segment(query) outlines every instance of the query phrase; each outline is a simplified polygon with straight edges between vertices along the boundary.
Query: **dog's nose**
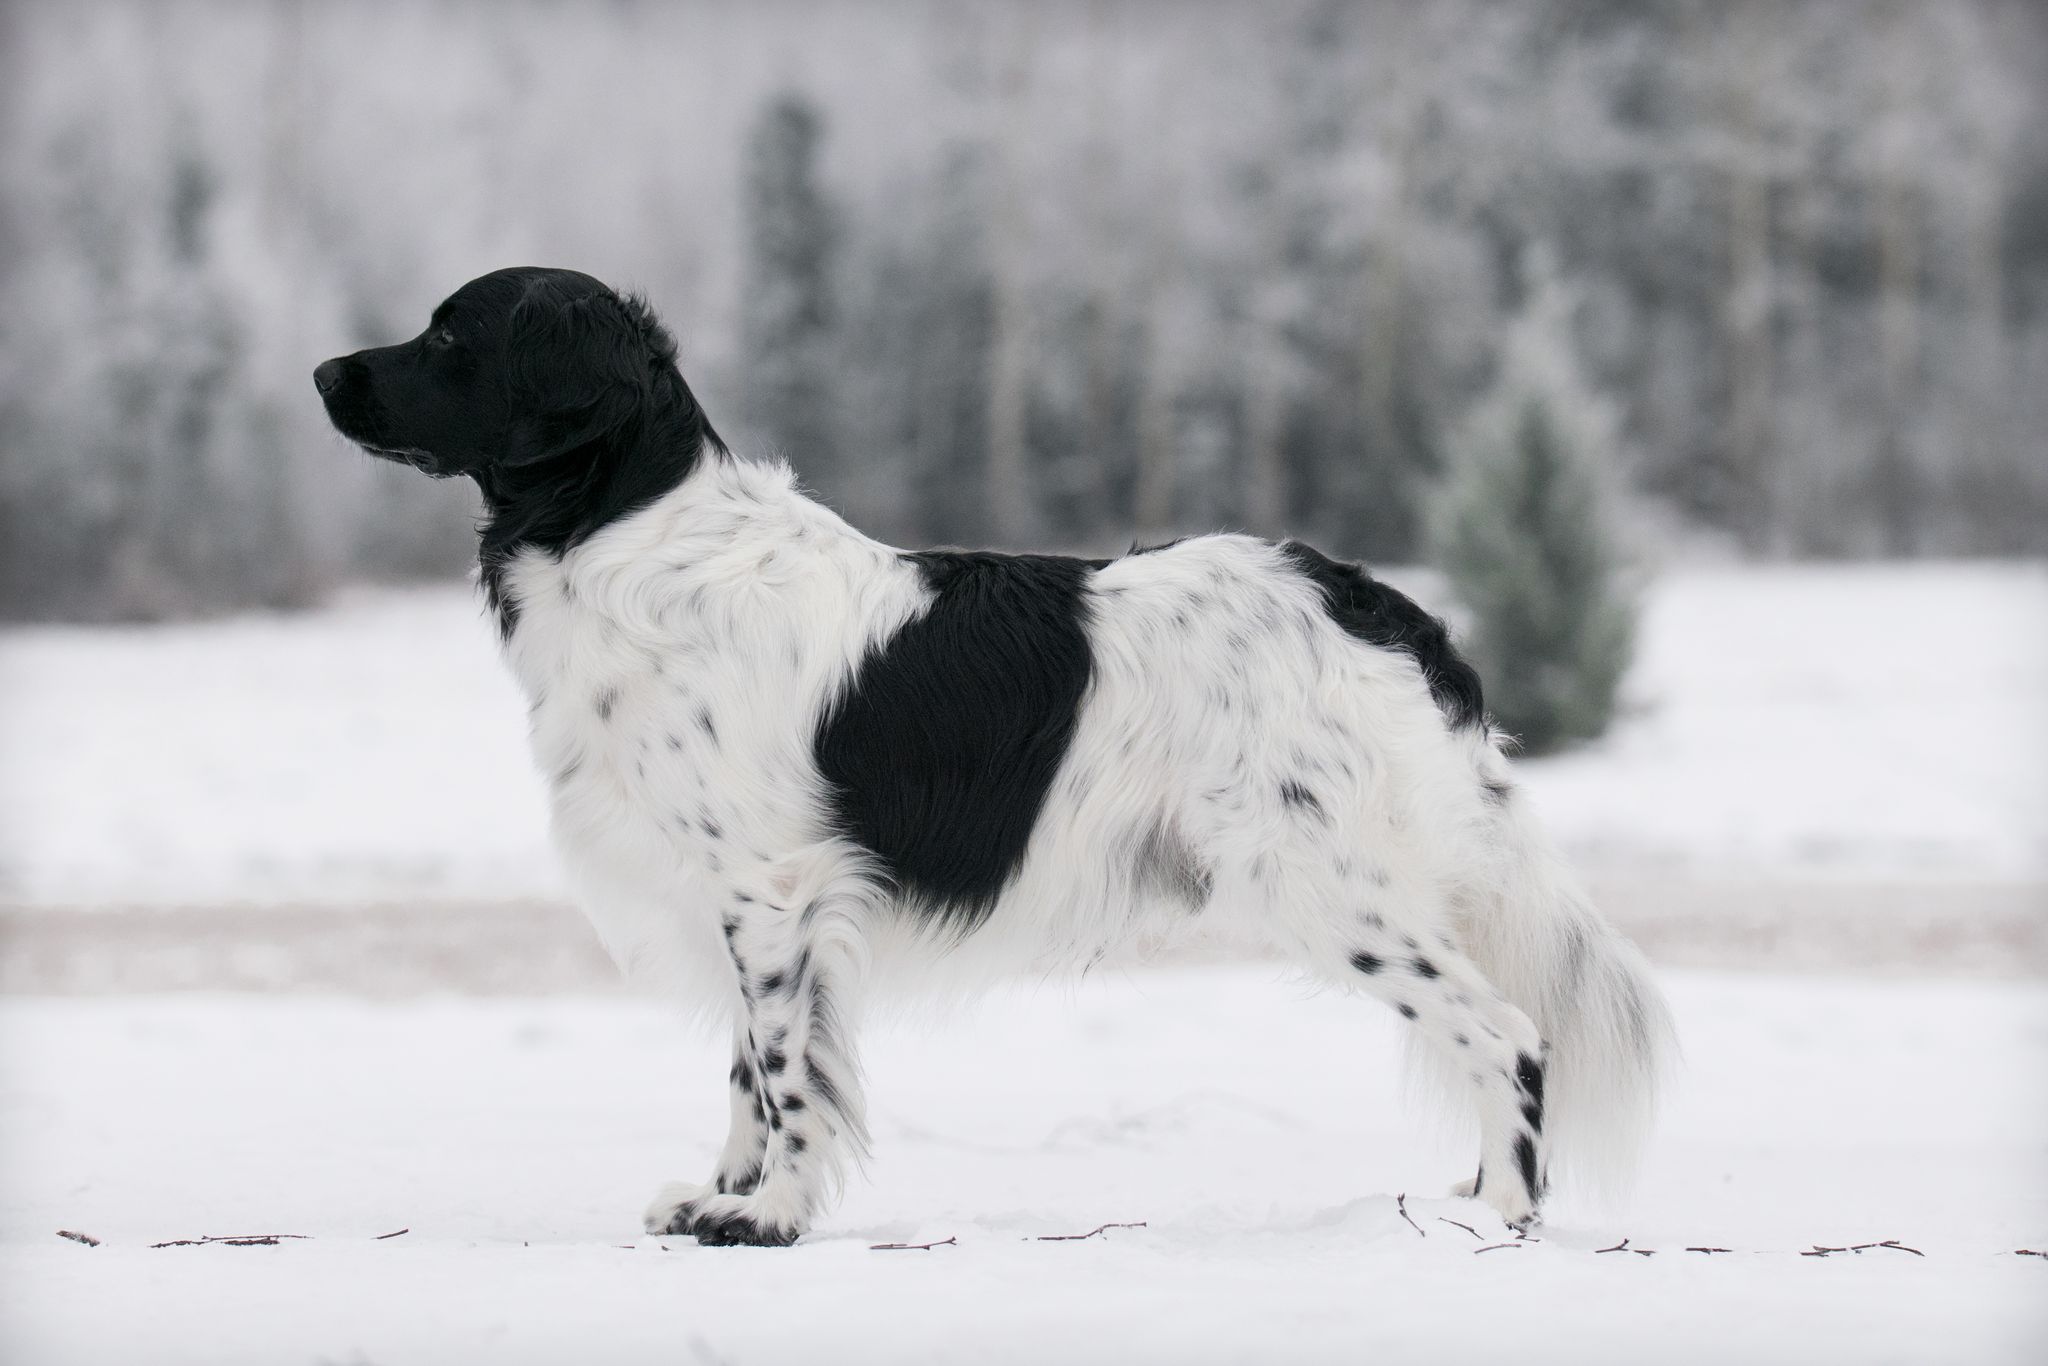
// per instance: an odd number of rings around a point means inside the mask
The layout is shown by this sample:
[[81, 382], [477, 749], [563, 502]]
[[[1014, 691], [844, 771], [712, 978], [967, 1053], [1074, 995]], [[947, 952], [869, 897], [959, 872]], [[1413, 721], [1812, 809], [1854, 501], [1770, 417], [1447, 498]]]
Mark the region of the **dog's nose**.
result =
[[319, 392], [323, 395], [329, 394], [339, 386], [342, 381], [345, 367], [340, 359], [331, 359], [318, 366], [314, 373], [314, 381]]

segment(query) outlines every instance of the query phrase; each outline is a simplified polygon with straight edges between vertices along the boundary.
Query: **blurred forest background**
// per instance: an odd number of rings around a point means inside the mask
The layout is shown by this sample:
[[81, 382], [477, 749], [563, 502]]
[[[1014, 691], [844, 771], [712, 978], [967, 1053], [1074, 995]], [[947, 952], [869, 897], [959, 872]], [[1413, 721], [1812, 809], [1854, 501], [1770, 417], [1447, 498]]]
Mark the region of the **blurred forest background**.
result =
[[1306, 0], [1261, 4], [1072, 0], [1031, 3], [233, 3], [8, 3], [0, 22], [0, 616], [125, 621], [314, 601], [339, 582], [458, 575], [471, 557], [472, 491], [375, 464], [328, 433], [308, 375], [320, 358], [411, 336], [454, 286], [507, 263], [570, 265], [648, 294], [680, 337], [686, 374], [735, 445], [780, 454], [858, 526], [894, 541], [1107, 549], [1136, 536], [1225, 527], [1302, 535], [1345, 555], [1412, 563], [1474, 523], [1443, 507], [1460, 455], [1543, 410], [1579, 443], [1635, 543], [1768, 558], [2043, 554], [2048, 548], [2048, 12], [2041, 0]]

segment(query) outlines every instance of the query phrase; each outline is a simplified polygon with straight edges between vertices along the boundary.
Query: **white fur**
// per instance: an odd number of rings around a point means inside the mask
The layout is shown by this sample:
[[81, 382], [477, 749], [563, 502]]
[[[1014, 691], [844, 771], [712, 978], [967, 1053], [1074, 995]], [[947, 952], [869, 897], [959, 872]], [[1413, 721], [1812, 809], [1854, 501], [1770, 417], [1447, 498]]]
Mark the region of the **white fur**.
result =
[[[695, 1003], [733, 1020], [741, 1057], [781, 1032], [792, 1050], [810, 1049], [843, 1102], [821, 1117], [787, 1116], [803, 1150], [770, 1139], [758, 1191], [679, 1187], [658, 1197], [649, 1227], [730, 1211], [798, 1233], [819, 1211], [865, 1139], [848, 1020], [815, 1021], [742, 988], [734, 956], [751, 966], [804, 962], [843, 1017], [879, 992], [968, 991], [997, 973], [1082, 968], [1125, 945], [1199, 931], [1276, 949], [1319, 975], [1419, 1009], [1418, 1034], [1480, 1110], [1485, 1196], [1511, 1221], [1531, 1218], [1534, 1204], [1508, 1180], [1515, 1091], [1498, 1078], [1517, 1053], [1551, 1048], [1553, 1135], [1627, 1137], [1646, 1113], [1667, 1022], [1638, 957], [1586, 906], [1516, 800], [1489, 802], [1485, 786], [1508, 778], [1494, 735], [1447, 725], [1413, 659], [1348, 637], [1277, 548], [1242, 536], [1209, 536], [1114, 562], [1086, 588], [1094, 678], [1021, 868], [982, 927], [958, 942], [895, 908], [864, 854], [833, 833], [811, 748], [818, 721], [863, 660], [929, 603], [916, 569], [799, 493], [784, 468], [707, 458], [678, 489], [556, 558], [528, 549], [510, 564], [504, 589], [518, 614], [505, 651], [531, 703], [533, 751], [549, 783], [559, 852], [606, 947], [625, 968], [670, 979]], [[739, 1084], [721, 1177], [732, 1177], [765, 1140]], [[1208, 882], [1197, 910], [1185, 888], [1143, 873], [1164, 852], [1187, 855]], [[1313, 809], [1283, 799], [1287, 783], [1313, 791]], [[1367, 976], [1350, 965], [1364, 951], [1389, 965]]]

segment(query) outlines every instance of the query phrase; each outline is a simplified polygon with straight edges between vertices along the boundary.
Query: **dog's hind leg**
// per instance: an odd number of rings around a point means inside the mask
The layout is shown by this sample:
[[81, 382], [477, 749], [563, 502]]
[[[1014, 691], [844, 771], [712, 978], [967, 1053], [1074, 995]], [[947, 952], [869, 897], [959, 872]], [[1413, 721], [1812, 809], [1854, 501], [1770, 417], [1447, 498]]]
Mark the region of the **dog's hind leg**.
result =
[[1447, 1064], [1450, 1075], [1466, 1079], [1479, 1123], [1482, 1154], [1476, 1192], [1511, 1226], [1524, 1229], [1536, 1221], [1544, 1187], [1544, 1044], [1529, 1017], [1506, 999], [1446, 934], [1406, 930], [1404, 923], [1418, 928], [1432, 918], [1398, 914], [1398, 908], [1359, 889], [1316, 920], [1311, 957], [1319, 973], [1363, 990], [1392, 1006]]
[[1358, 946], [1345, 956], [1343, 967], [1357, 984], [1392, 1005], [1469, 1086], [1481, 1137], [1480, 1174], [1471, 1193], [1488, 1202], [1511, 1227], [1525, 1228], [1536, 1221], [1545, 1186], [1543, 1154], [1544, 1044], [1529, 1017], [1505, 999], [1465, 955], [1445, 941], [1423, 946], [1410, 936], [1375, 932], [1361, 921]]
[[732, 1077], [736, 1113], [714, 1186], [674, 1185], [664, 1188], [647, 1211], [645, 1226], [653, 1233], [691, 1234], [704, 1244], [788, 1245], [798, 1237], [837, 1188], [847, 1161], [865, 1153], [866, 1137], [861, 1086], [846, 1013], [860, 970], [859, 944], [846, 917], [833, 911], [830, 897], [818, 897], [801, 909], [754, 902], [747, 914], [727, 916], [724, 925], [743, 1007]]

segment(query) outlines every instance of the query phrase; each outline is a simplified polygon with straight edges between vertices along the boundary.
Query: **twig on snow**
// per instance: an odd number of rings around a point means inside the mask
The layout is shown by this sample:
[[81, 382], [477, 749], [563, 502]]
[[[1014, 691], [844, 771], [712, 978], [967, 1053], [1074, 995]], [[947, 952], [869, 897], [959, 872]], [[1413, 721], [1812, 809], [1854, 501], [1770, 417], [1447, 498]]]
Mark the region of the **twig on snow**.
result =
[[943, 1240], [921, 1244], [905, 1243], [901, 1242], [870, 1245], [869, 1250], [931, 1250], [937, 1247], [958, 1244], [957, 1236], [950, 1236]]
[[1426, 1237], [1426, 1233], [1409, 1215], [1405, 1207], [1405, 1193], [1397, 1194], [1397, 1210], [1401, 1218], [1405, 1221], [1421, 1236]]
[[1798, 1254], [1804, 1256], [1825, 1257], [1834, 1253], [1848, 1252], [1860, 1255], [1863, 1251], [1880, 1248], [1905, 1252], [1924, 1258], [1926, 1254], [1919, 1249], [1908, 1246], [1895, 1238], [1882, 1241], [1846, 1246], [1813, 1245], [1812, 1249]]
[[311, 1235], [280, 1233], [252, 1235], [208, 1235], [195, 1239], [176, 1239], [150, 1244], [151, 1249], [182, 1246], [193, 1246], [215, 1244], [229, 1246], [274, 1246], [285, 1240], [309, 1240]]
[[1594, 1250], [1596, 1254], [1602, 1253], [1625, 1252], [1631, 1252], [1638, 1256], [1647, 1257], [1656, 1255], [1655, 1250], [1636, 1249], [1631, 1247], [1629, 1238], [1624, 1237], [1621, 1241], [1612, 1246]]
[[1472, 1235], [1475, 1239], [1483, 1241], [1483, 1236], [1470, 1226], [1438, 1215], [1438, 1221], [1460, 1228]]
[[1033, 1240], [1040, 1241], [1076, 1241], [1090, 1239], [1112, 1228], [1143, 1228], [1148, 1226], [1145, 1221], [1120, 1223], [1105, 1223], [1085, 1233], [1065, 1235], [1039, 1235]]
[[56, 1231], [57, 1236], [89, 1246], [97, 1246], [101, 1245], [101, 1240], [91, 1235], [81, 1232], [61, 1229]]
[[1695, 1252], [1707, 1254], [1724, 1253], [1733, 1252], [1730, 1248], [1709, 1246], [1690, 1246], [1684, 1249], [1689, 1252]]
[[1522, 1243], [1515, 1241], [1508, 1241], [1481, 1247], [1475, 1250], [1475, 1255], [1505, 1248], [1516, 1248], [1522, 1246]]
[[375, 1240], [381, 1241], [397, 1237], [409, 1233], [409, 1226], [392, 1232], [376, 1236]]
[[2014, 1250], [2012, 1255], [2031, 1256], [2048, 1258], [2048, 1251], [2028, 1249], [2023, 1248]]

